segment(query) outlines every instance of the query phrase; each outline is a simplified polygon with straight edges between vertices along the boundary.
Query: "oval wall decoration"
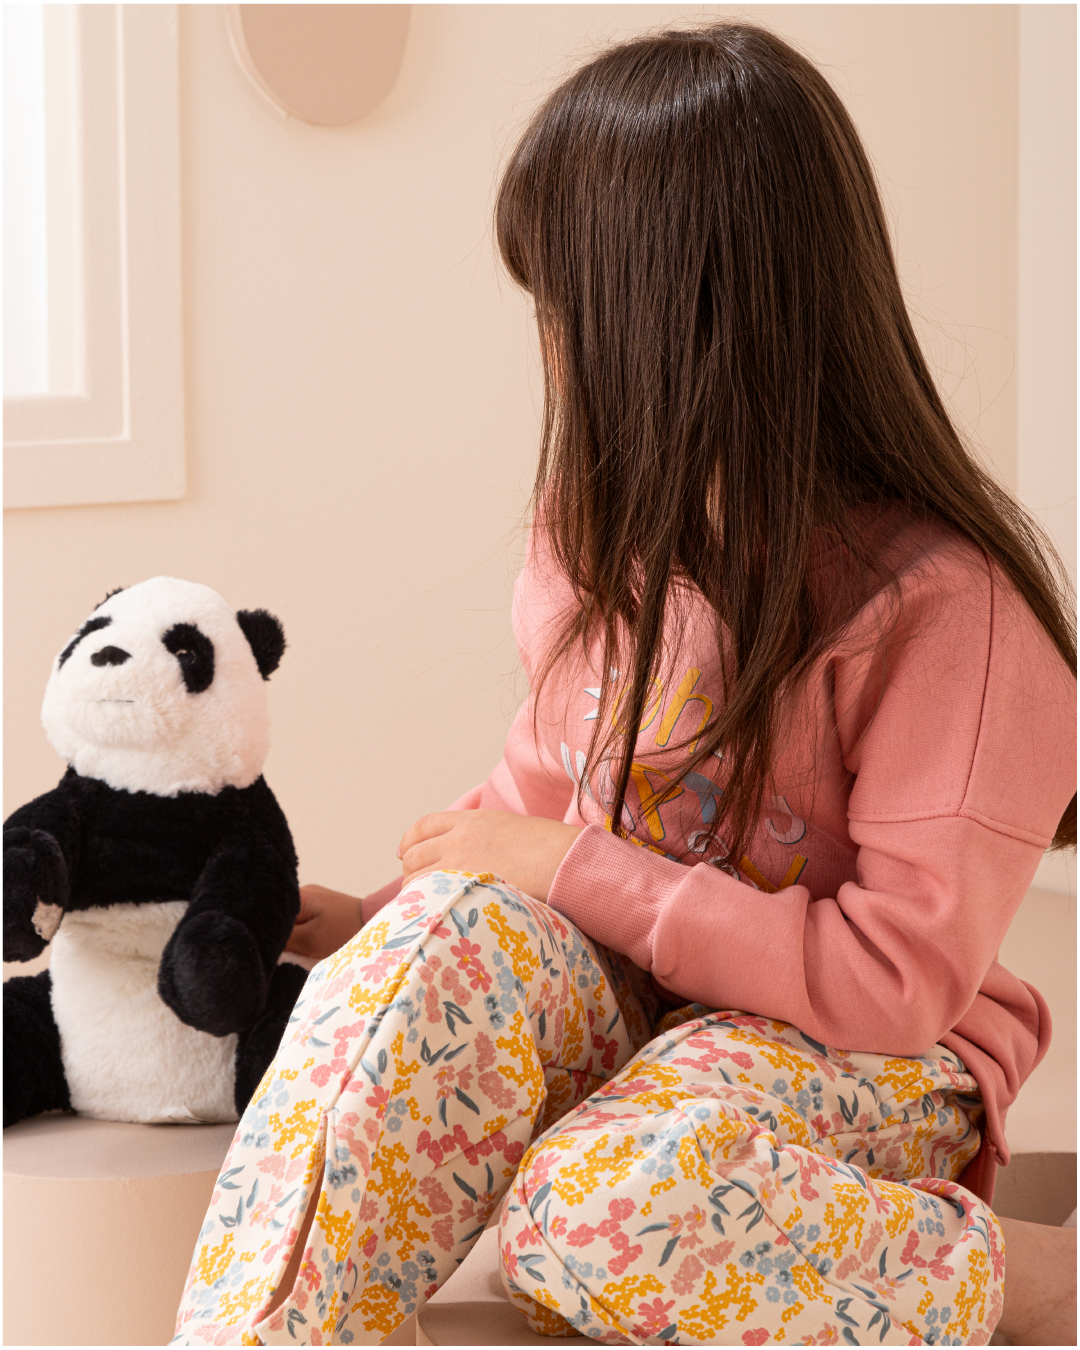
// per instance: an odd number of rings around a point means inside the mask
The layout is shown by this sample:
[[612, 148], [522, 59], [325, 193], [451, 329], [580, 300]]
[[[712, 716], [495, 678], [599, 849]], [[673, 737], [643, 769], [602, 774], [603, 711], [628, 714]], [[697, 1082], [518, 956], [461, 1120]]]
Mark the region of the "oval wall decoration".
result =
[[337, 126], [358, 120], [382, 103], [395, 83], [403, 59], [411, 6], [390, 4], [264, 4], [227, 6], [230, 36], [238, 61], [259, 91], [281, 112], [314, 125]]

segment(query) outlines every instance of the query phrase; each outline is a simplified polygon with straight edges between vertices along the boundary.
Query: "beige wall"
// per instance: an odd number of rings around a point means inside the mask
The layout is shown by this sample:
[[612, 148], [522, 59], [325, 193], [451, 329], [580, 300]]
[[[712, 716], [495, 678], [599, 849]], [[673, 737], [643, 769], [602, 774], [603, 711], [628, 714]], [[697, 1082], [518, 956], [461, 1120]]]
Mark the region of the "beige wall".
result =
[[393, 875], [396, 839], [418, 813], [442, 806], [489, 771], [521, 692], [507, 613], [535, 447], [539, 397], [526, 303], [497, 271], [488, 234], [494, 175], [525, 116], [561, 73], [611, 37], [713, 14], [740, 14], [773, 26], [826, 66], [861, 128], [883, 184], [905, 285], [944, 388], [1006, 483], [1016, 478], [1018, 15], [1016, 5], [591, 6], [415, 6], [401, 77], [386, 103], [364, 121], [338, 129], [275, 121], [248, 88], [231, 55], [221, 6], [180, 6], [184, 331], [189, 492], [182, 502], [7, 512], [6, 520], [5, 812], [56, 782], [61, 767], [37, 722], [51, 657], [108, 589], [163, 572], [210, 583], [238, 606], [265, 606], [282, 617], [291, 646], [271, 685], [276, 737], [266, 771], [297, 836], [304, 879], [363, 892]]

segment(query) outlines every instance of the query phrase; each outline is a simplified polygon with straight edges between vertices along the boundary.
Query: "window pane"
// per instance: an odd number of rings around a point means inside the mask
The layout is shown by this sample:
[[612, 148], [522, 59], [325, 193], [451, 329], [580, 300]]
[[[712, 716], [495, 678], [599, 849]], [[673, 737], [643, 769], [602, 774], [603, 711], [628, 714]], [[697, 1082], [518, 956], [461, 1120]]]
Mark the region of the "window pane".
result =
[[48, 392], [47, 297], [46, 259], [47, 255], [44, 78], [44, 5], [5, 4], [3, 8], [4, 224], [4, 391], [6, 395], [37, 394]]
[[77, 5], [4, 4], [3, 9], [4, 47], [4, 392], [6, 396], [71, 393], [83, 389], [84, 347], [82, 319], [81, 252], [77, 99]]

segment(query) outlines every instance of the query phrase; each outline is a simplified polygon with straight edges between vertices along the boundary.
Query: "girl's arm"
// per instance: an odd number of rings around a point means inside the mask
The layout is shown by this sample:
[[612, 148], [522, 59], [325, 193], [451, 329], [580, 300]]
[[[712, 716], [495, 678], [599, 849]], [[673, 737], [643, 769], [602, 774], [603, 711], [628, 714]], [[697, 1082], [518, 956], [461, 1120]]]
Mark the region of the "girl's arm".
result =
[[997, 952], [1073, 791], [1075, 780], [1075, 682], [1031, 611], [989, 568], [972, 565], [947, 576], [943, 564], [910, 580], [885, 654], [873, 643], [870, 624], [848, 657], [836, 653], [818, 710], [806, 719], [827, 728], [853, 781], [847, 804], [847, 834], [857, 850], [853, 878], [824, 896], [798, 884], [768, 895], [708, 865], [684, 866], [589, 825], [567, 853], [551, 888], [549, 902], [594, 938], [621, 951], [687, 1000], [783, 1019], [825, 1044], [900, 1055], [916, 1054], [974, 1021], [982, 1034], [1036, 1055], [1045, 1038], [1045, 1006], [1036, 994], [996, 965]]

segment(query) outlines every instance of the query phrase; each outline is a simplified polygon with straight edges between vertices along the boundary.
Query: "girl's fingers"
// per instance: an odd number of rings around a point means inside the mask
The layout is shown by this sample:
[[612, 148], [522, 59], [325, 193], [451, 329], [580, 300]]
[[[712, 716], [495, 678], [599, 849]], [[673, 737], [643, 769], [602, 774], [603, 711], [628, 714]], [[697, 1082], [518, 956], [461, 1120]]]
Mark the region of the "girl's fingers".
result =
[[454, 825], [455, 817], [460, 813], [450, 812], [442, 812], [421, 817], [404, 833], [398, 848], [398, 857], [402, 860], [410, 848], [425, 840], [447, 833]]
[[300, 908], [294, 924], [300, 925], [308, 922], [317, 916], [320, 907], [315, 903], [311, 893], [319, 888], [308, 885], [300, 888]]
[[287, 950], [318, 960], [325, 958], [355, 935], [363, 925], [362, 902], [360, 898], [315, 885], [301, 887], [301, 909], [286, 945]]
[[401, 856], [403, 875], [408, 875], [418, 871], [437, 868], [443, 859], [444, 849], [439, 836], [421, 841], [402, 851]]
[[286, 944], [286, 950], [307, 957], [314, 957], [319, 955], [314, 946], [310, 929], [313, 925], [294, 927]]

